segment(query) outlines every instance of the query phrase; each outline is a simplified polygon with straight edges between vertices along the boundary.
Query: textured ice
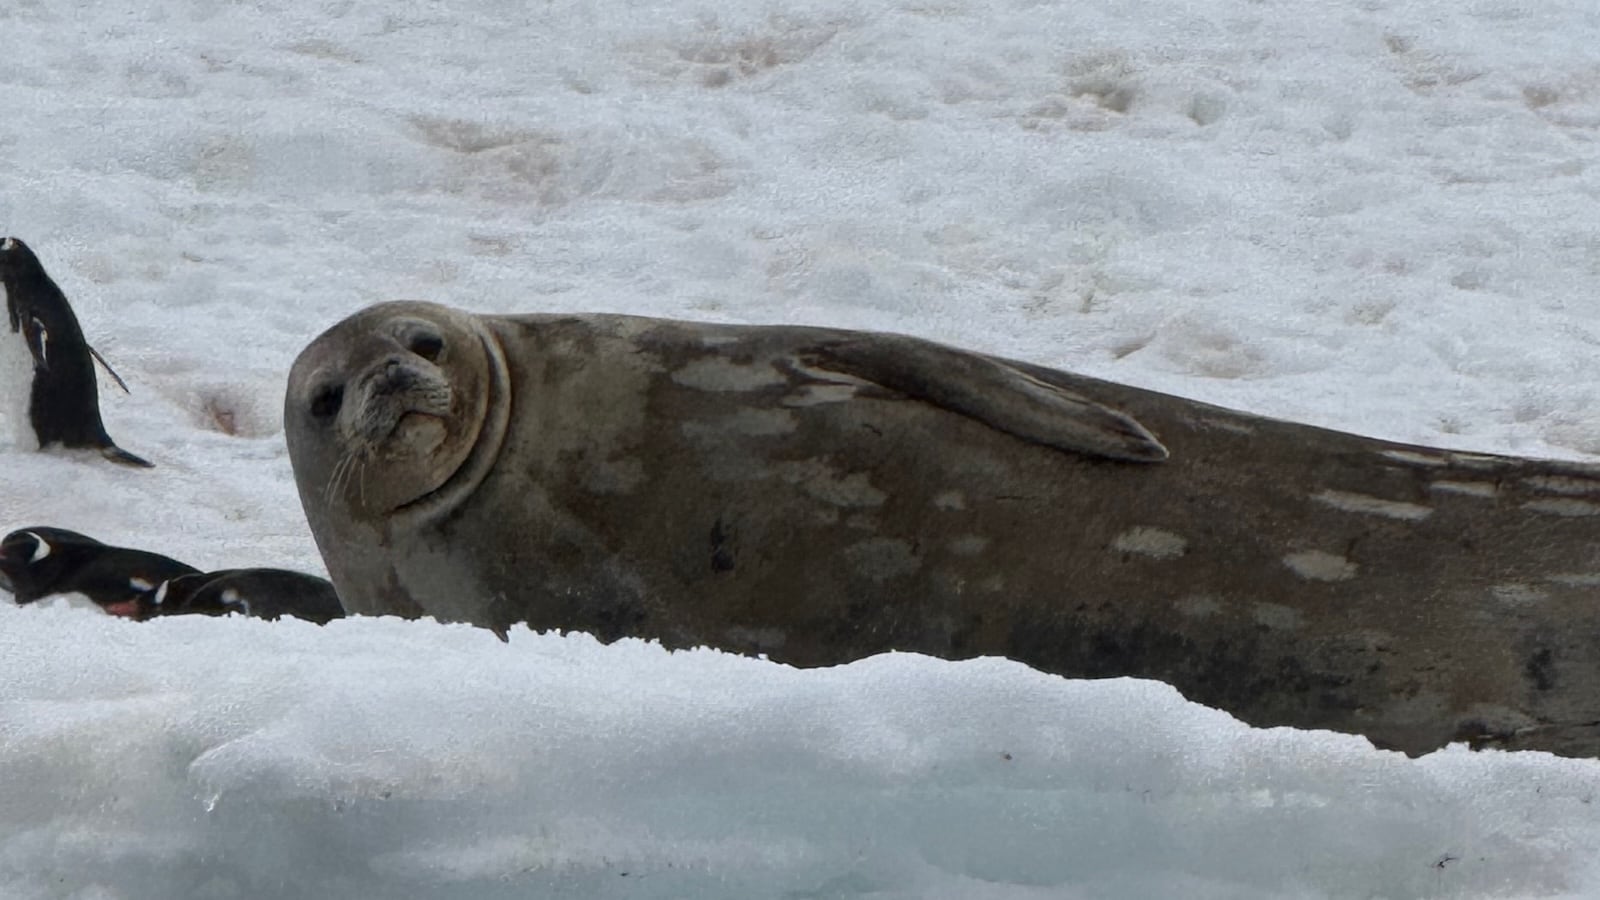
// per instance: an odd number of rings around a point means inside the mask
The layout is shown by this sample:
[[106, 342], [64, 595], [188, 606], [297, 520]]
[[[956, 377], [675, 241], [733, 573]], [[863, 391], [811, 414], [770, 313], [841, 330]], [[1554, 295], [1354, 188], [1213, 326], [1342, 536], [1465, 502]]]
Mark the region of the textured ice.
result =
[[[585, 310], [893, 329], [1288, 418], [1445, 447], [1583, 458], [1600, 451], [1597, 388], [1600, 161], [1600, 14], [1590, 0], [1187, 2], [914, 0], [397, 2], [154, 0], [129, 9], [51, 2], [0, 3], [0, 231], [31, 242], [133, 394], [102, 392], [109, 431], [159, 468], [133, 473], [85, 452], [36, 454], [0, 441], [0, 529], [47, 523], [166, 553], [201, 567], [321, 567], [296, 501], [278, 418], [288, 363], [314, 334], [368, 302], [415, 296], [488, 312]], [[0, 611], [0, 898], [180, 898], [871, 897], [1586, 897], [1600, 894], [1600, 763], [1450, 749], [1411, 761], [1345, 736], [1247, 728], [1151, 682], [1066, 682], [999, 660], [948, 663], [901, 655], [808, 672], [723, 655], [519, 632], [508, 645], [474, 629], [382, 620], [330, 624], [201, 619], [134, 624], [58, 604]]]

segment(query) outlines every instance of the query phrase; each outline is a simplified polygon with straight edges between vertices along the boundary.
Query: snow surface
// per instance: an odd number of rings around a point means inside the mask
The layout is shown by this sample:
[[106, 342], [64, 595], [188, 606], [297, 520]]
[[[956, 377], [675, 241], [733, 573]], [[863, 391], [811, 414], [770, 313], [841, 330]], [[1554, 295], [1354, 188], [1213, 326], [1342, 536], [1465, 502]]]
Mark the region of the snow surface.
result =
[[[87, 334], [135, 391], [101, 395], [110, 434], [159, 468], [132, 472], [87, 454], [0, 451], [0, 528], [55, 524], [211, 567], [263, 565], [322, 570], [296, 500], [279, 421], [284, 375], [297, 350], [326, 326], [374, 300], [419, 296], [486, 312], [586, 310], [895, 329], [1286, 418], [1459, 449], [1584, 458], [1600, 452], [1591, 363], [1599, 346], [1600, 10], [1591, 0], [1189, 0], [1185, 2], [912, 0], [422, 2], [154, 0], [134, 5], [0, 2], [0, 231], [28, 239], [75, 304]], [[898, 654], [813, 672], [718, 654], [519, 633], [506, 645], [475, 629], [385, 620], [306, 623], [199, 619], [133, 624], [80, 608], [0, 606], [0, 897], [11, 898], [1042, 897], [1499, 897], [1600, 895], [1600, 762], [1451, 749], [1412, 761], [1344, 735], [1250, 729], [1147, 681], [1066, 682], [999, 659], [954, 664]]]

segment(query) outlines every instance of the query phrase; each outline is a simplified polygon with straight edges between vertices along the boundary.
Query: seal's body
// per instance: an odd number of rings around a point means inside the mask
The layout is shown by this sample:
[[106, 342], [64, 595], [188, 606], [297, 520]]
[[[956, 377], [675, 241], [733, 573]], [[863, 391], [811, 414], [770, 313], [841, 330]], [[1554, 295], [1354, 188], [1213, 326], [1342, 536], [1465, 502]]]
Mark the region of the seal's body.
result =
[[196, 568], [157, 553], [108, 545], [75, 531], [53, 527], [38, 526], [11, 531], [0, 543], [0, 588], [12, 593], [17, 604], [26, 604], [54, 594], [81, 593], [102, 608], [115, 613], [119, 604], [131, 603], [168, 579], [199, 572]]
[[[87, 341], [66, 297], [43, 268], [36, 255], [20, 239], [9, 237], [0, 240], [0, 281], [7, 291], [7, 329], [0, 333], [0, 354], [10, 361], [0, 366], [8, 380], [0, 389], [26, 396], [25, 411], [20, 401], [13, 403], [11, 416], [19, 444], [35, 442], [38, 447], [95, 448], [112, 462], [149, 468], [151, 463], [118, 447], [107, 434], [101, 418], [94, 365], [97, 357]], [[32, 363], [28, 376], [22, 376], [21, 348], [25, 348]]]
[[903, 337], [815, 328], [711, 325], [607, 315], [478, 317], [424, 303], [373, 306], [329, 330], [303, 351], [291, 374], [285, 416], [290, 453], [308, 519], [347, 611], [431, 616], [504, 630], [513, 624], [659, 639], [671, 647], [706, 645], [805, 666], [834, 664], [893, 649], [953, 658], [1000, 654], [1067, 677], [1155, 677], [1253, 724], [1336, 728], [1415, 754], [1455, 741], [1600, 756], [1600, 472], [1590, 466], [1431, 450], [1242, 414], [1201, 403]]
[[139, 599], [138, 603], [116, 612], [140, 620], [160, 616], [199, 614], [217, 616], [235, 613], [270, 620], [288, 616], [322, 624], [344, 615], [333, 585], [325, 579], [291, 570], [268, 568], [246, 568], [185, 575], [163, 583]]

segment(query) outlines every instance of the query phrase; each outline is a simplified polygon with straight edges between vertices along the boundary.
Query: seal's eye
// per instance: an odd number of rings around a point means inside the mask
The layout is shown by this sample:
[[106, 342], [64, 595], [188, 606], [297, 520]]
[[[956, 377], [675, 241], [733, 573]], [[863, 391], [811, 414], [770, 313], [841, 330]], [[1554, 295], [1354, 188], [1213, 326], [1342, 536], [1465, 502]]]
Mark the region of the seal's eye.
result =
[[326, 386], [317, 392], [312, 399], [310, 406], [310, 411], [313, 416], [320, 419], [327, 419], [337, 414], [341, 407], [344, 389], [342, 384], [335, 384]]
[[443, 339], [437, 335], [429, 333], [419, 333], [410, 338], [407, 345], [410, 352], [430, 362], [436, 362], [443, 351]]

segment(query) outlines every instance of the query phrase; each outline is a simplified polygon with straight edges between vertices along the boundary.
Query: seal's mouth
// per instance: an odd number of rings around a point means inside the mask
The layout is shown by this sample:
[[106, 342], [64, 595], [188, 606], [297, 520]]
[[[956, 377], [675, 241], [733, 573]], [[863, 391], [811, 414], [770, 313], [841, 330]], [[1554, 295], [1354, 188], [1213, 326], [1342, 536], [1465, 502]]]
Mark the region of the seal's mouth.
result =
[[451, 507], [463, 496], [470, 495], [488, 474], [498, 456], [508, 426], [511, 404], [509, 371], [502, 351], [497, 341], [487, 335], [480, 338], [488, 363], [488, 378], [484, 388], [488, 396], [485, 418], [472, 438], [471, 447], [466, 457], [437, 487], [395, 507], [390, 514], [414, 519], [424, 518]]
[[427, 456], [437, 450], [448, 439], [448, 424], [444, 415], [430, 411], [408, 410], [399, 415], [390, 433], [380, 442], [385, 456]]

